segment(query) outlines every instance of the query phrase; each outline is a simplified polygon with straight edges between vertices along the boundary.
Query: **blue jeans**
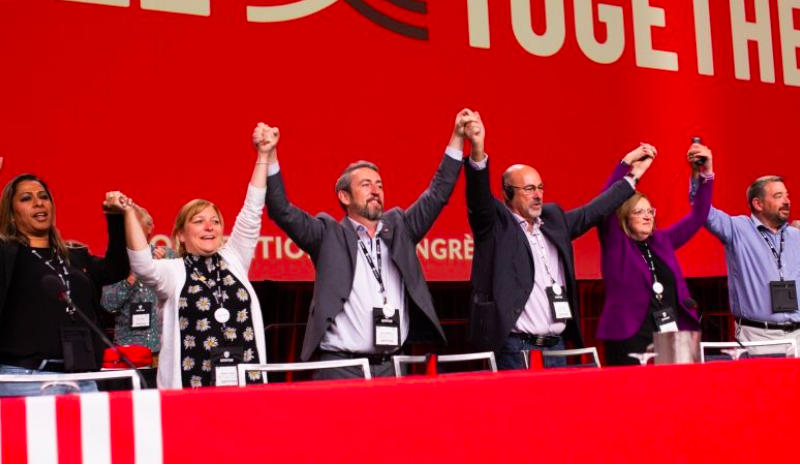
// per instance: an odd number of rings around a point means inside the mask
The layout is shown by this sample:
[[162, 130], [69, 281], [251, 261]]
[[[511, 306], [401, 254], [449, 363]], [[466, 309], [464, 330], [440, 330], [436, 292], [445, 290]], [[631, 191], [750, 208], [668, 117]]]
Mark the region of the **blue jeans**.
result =
[[[75, 392], [74, 388], [64, 385], [49, 386], [46, 390], [40, 390], [44, 382], [5, 382], [0, 384], [0, 397], [19, 397], [70, 394]], [[51, 374], [60, 374], [57, 373], [33, 370], [14, 366], [4, 365], [0, 365], [0, 375], [28, 375]], [[78, 385], [81, 393], [86, 392], [98, 392], [96, 381], [79, 381], [74, 383]]]
[[[499, 370], [512, 370], [525, 368], [524, 360], [521, 351], [526, 350], [534, 351], [551, 350], [564, 350], [565, 346], [562, 338], [556, 345], [549, 347], [543, 347], [534, 345], [516, 338], [507, 337], [503, 345], [499, 351], [495, 352], [496, 361]], [[554, 357], [548, 356], [544, 358], [544, 367], [551, 368], [566, 367], [566, 357]]]

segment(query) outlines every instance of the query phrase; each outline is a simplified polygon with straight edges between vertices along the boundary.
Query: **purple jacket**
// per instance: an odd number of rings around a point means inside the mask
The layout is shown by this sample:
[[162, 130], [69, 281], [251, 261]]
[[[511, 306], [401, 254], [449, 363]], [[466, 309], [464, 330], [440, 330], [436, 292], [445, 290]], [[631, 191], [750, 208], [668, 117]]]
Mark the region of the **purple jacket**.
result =
[[[606, 291], [604, 304], [597, 331], [597, 338], [605, 340], [622, 340], [635, 336], [648, 313], [649, 304], [652, 297], [652, 275], [635, 241], [627, 236], [620, 226], [616, 214], [611, 214], [598, 229], [601, 246], [601, 267]], [[676, 223], [665, 229], [656, 229], [647, 241], [655, 255], [659, 257], [674, 274], [677, 288], [678, 326], [682, 330], [696, 330], [700, 327], [696, 310], [684, 308], [683, 304], [690, 295], [674, 251], [689, 241], [705, 223], [710, 211], [713, 188], [713, 179], [701, 183], [691, 211]], [[620, 164], [607, 180], [604, 189], [627, 173], [628, 165]]]

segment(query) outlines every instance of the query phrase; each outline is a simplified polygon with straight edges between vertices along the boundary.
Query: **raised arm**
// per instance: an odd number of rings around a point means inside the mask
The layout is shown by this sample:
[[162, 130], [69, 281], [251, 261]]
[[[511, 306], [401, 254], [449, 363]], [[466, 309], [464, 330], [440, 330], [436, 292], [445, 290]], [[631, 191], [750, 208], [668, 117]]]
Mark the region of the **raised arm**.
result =
[[[674, 224], [664, 230], [674, 248], [678, 249], [688, 242], [707, 221], [711, 207], [713, 188], [713, 156], [711, 150], [699, 144], [693, 144], [689, 149], [687, 160], [692, 170], [692, 180], [700, 184], [695, 193], [690, 212]], [[700, 158], [706, 158], [702, 167], [696, 163]]]
[[268, 172], [266, 196], [266, 204], [268, 216], [304, 251], [314, 257], [322, 241], [325, 227], [324, 222], [312, 216], [306, 212], [290, 203], [287, 197], [277, 154], [277, 147], [271, 152], [268, 162]]
[[[612, 226], [614, 219], [610, 218], [612, 213], [629, 198], [635, 193], [634, 186], [650, 167], [657, 153], [653, 147], [648, 144], [641, 144], [638, 148], [628, 154], [614, 169], [606, 182], [606, 189], [586, 204], [566, 212], [567, 225], [573, 240], [579, 237], [595, 226], [599, 225], [605, 220], [608, 227]], [[625, 178], [629, 161], [633, 179]]]
[[474, 112], [474, 121], [468, 122], [465, 128], [465, 133], [471, 144], [470, 158], [465, 162], [466, 195], [468, 219], [472, 232], [476, 239], [485, 237], [491, 233], [497, 218], [495, 214], [495, 198], [491, 192], [489, 162], [485, 149], [485, 128], [478, 112]]
[[473, 113], [467, 109], [463, 109], [456, 117], [455, 125], [445, 155], [428, 187], [405, 212], [404, 218], [410, 234], [415, 243], [420, 242], [430, 229], [449, 200], [457, 181], [462, 164], [463, 150], [465, 135], [464, 130], [469, 116]]
[[255, 164], [250, 181], [244, 204], [237, 217], [227, 244], [225, 248], [235, 255], [243, 267], [248, 270], [254, 254], [260, 235], [266, 190], [269, 161], [277, 158], [277, 146], [280, 136], [279, 129], [259, 122], [252, 134], [253, 145], [257, 153]]
[[117, 208], [107, 197], [103, 204], [103, 208], [106, 215], [109, 242], [104, 257], [89, 255], [85, 270], [97, 286], [106, 286], [124, 280], [129, 274], [129, 263], [125, 248], [125, 236], [124, 221], [121, 209]]

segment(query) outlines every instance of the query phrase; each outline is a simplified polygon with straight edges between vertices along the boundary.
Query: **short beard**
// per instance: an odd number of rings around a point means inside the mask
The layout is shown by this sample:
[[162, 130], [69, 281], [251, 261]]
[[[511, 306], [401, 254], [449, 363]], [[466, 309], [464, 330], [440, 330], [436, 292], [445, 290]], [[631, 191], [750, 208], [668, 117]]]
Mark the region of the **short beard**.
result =
[[369, 206], [369, 201], [362, 206], [358, 206], [356, 209], [356, 213], [360, 216], [368, 220], [373, 221], [377, 221], [382, 218], [383, 210], [383, 205], [379, 202], [377, 207], [372, 209]]

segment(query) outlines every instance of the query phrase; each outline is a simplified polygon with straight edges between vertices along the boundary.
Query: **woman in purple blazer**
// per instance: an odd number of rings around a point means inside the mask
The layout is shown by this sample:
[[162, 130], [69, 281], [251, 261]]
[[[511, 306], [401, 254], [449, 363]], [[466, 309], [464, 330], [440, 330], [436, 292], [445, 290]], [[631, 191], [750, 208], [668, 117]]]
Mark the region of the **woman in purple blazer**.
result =
[[[687, 158], [692, 170], [692, 178], [701, 177], [699, 187], [690, 212], [669, 228], [657, 229], [655, 220], [656, 210], [644, 194], [637, 192], [599, 227], [602, 257], [602, 273], [606, 290], [605, 300], [596, 336], [605, 342], [607, 365], [637, 365], [637, 360], [629, 357], [628, 353], [642, 353], [653, 340], [654, 331], [699, 330], [699, 317], [692, 305], [686, 282], [674, 252], [689, 241], [704, 224], [708, 217], [712, 199], [713, 181], [712, 153], [708, 148], [694, 143], [689, 149]], [[625, 160], [638, 160], [640, 151], [655, 155], [655, 149], [647, 144], [643, 144], [631, 152], [610, 177], [603, 189], [624, 176], [629, 171]], [[635, 163], [649, 163], [653, 161], [645, 159]], [[698, 166], [700, 160], [705, 160], [704, 164]]]

